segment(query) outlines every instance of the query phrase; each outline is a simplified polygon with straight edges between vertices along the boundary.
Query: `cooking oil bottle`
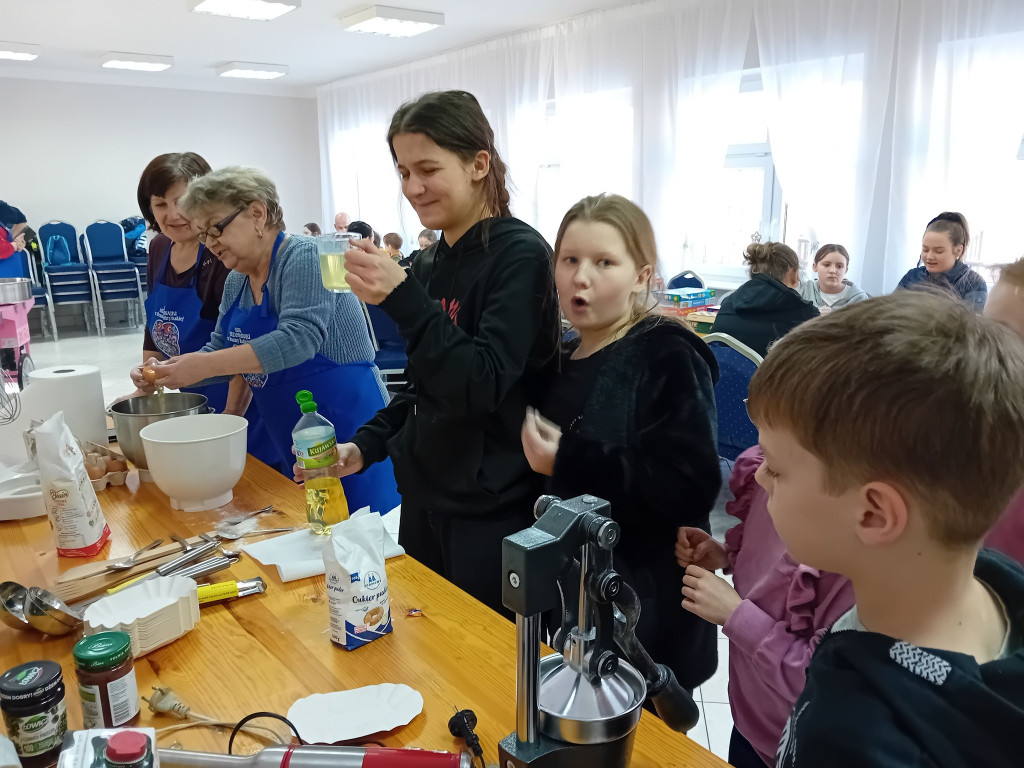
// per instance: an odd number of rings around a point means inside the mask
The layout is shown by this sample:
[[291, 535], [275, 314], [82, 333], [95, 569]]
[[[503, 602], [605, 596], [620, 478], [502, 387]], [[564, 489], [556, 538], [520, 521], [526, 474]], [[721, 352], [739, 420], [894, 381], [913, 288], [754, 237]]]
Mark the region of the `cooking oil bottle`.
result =
[[340, 480], [330, 475], [329, 467], [337, 461], [336, 435], [334, 425], [318, 413], [317, 404], [308, 390], [302, 390], [296, 394], [302, 415], [292, 432], [293, 443], [298, 464], [304, 470], [307, 518], [311, 529], [314, 533], [325, 535], [330, 533], [332, 525], [348, 518], [349, 514], [347, 501]]

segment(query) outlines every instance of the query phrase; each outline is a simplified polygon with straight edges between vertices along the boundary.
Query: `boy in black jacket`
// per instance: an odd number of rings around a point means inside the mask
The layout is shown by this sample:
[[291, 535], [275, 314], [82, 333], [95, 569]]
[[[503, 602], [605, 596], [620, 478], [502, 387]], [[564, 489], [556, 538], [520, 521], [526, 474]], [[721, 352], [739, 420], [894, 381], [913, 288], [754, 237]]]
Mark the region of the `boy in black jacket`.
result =
[[999, 554], [978, 551], [982, 539], [1024, 480], [1024, 345], [1005, 328], [975, 315], [945, 297], [921, 293], [873, 298], [800, 327], [778, 342], [750, 383], [749, 406], [766, 458], [756, 477], [769, 493], [769, 511], [794, 560], [850, 577], [858, 604], [832, 627], [819, 646], [808, 669], [806, 686], [792, 713], [779, 746], [777, 764], [782, 768], [865, 766], [1024, 766], [1024, 570]]

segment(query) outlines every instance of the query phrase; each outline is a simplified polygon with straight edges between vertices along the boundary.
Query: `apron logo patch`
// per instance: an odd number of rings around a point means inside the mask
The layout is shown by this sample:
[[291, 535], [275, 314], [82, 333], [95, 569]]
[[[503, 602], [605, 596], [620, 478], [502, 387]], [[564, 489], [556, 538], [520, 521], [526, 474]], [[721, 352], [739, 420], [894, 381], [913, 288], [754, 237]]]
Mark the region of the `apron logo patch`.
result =
[[266, 384], [268, 380], [268, 374], [262, 374], [249, 373], [245, 374], [242, 374], [244, 379], [249, 385], [252, 388], [263, 388]]
[[180, 341], [179, 330], [176, 324], [170, 321], [162, 322], [158, 319], [154, 324], [151, 333], [154, 343], [160, 352], [169, 357], [179, 356], [180, 352]]

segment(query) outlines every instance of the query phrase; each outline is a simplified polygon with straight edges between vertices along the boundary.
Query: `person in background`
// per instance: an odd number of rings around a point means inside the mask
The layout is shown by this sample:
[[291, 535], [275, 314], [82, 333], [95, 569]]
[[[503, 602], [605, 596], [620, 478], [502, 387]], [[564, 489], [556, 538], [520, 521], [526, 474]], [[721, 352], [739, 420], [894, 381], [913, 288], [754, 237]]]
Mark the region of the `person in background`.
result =
[[23, 212], [18, 208], [10, 205], [4, 201], [0, 201], [0, 224], [6, 228], [12, 238], [16, 238], [27, 226], [27, 219]]
[[[1011, 330], [1024, 342], [1024, 258], [1002, 268], [999, 278], [989, 295], [983, 311], [984, 316], [1002, 324]], [[1021, 488], [1009, 506], [989, 533], [985, 541], [986, 546], [999, 550], [1013, 558], [1019, 563], [1024, 564], [1024, 488]]]
[[347, 231], [351, 220], [348, 213], [344, 212], [338, 212], [334, 219], [334, 224], [336, 232], [343, 232]]
[[383, 238], [384, 250], [397, 262], [401, 262], [403, 256], [400, 250], [403, 242], [401, 236], [394, 232], [386, 234]]
[[410, 267], [420, 253], [424, 251], [437, 241], [437, 235], [435, 231], [430, 229], [423, 229], [418, 236], [418, 242], [419, 248], [410, 252], [408, 256], [399, 261], [400, 266], [405, 267]]
[[373, 228], [367, 223], [358, 219], [348, 225], [347, 231], [351, 233], [357, 234], [361, 237], [359, 238], [372, 240], [374, 232]]
[[407, 385], [339, 451], [341, 461], [334, 471], [342, 475], [364, 471], [391, 455], [402, 496], [400, 541], [409, 554], [495, 610], [501, 611], [501, 544], [503, 537], [533, 525], [533, 506], [542, 489], [542, 479], [531, 470], [522, 450], [519, 433], [528, 405], [556, 360], [558, 315], [549, 260], [551, 250], [537, 231], [511, 215], [505, 167], [494, 144], [494, 134], [477, 99], [463, 90], [429, 93], [397, 109], [386, 138], [406, 197], [425, 227], [442, 230], [444, 236], [433, 251], [406, 270], [364, 239], [345, 255], [349, 284], [358, 298], [381, 307], [396, 323], [408, 346]]
[[[162, 360], [197, 351], [208, 343], [216, 323], [228, 269], [199, 241], [197, 231], [179, 208], [179, 202], [191, 180], [210, 172], [211, 168], [204, 158], [193, 152], [163, 154], [151, 160], [141, 174], [137, 190], [139, 208], [148, 226], [157, 234], [149, 243], [147, 266], [146, 326], [143, 340], [142, 363], [152, 359]], [[206, 396], [208, 406], [219, 412], [243, 414], [249, 398], [244, 381], [238, 377], [230, 383], [226, 381], [199, 387], [187, 387], [182, 390]], [[148, 385], [136, 389], [132, 396], [150, 394], [154, 389]]]
[[[767, 506], [768, 495], [754, 477], [765, 458], [757, 445], [741, 453], [735, 462], [729, 483], [733, 499], [727, 503], [727, 513], [741, 521], [726, 532], [724, 546], [701, 528], [680, 528], [676, 544], [676, 558], [685, 571], [682, 607], [721, 627], [729, 642], [729, 700], [734, 724], [727, 761], [736, 768], [763, 768], [771, 766], [787, 719], [802, 689], [811, 657], [830, 626], [854, 605], [852, 586], [847, 578], [799, 564], [791, 558], [773, 525]], [[718, 568], [733, 575], [733, 585], [713, 574]]]
[[318, 224], [312, 222], [304, 225], [303, 230], [303, 234], [309, 236], [318, 236], [321, 234], [321, 230]]
[[24, 233], [14, 236], [5, 224], [0, 223], [0, 278], [26, 277], [25, 270], [27, 266], [23, 253], [26, 249]]
[[817, 279], [803, 282], [799, 290], [801, 297], [817, 306], [820, 313], [824, 314], [856, 302], [866, 300], [870, 295], [845, 278], [849, 265], [849, 254], [844, 246], [836, 244], [826, 244], [817, 251], [813, 261], [813, 268]]
[[963, 214], [955, 212], [942, 212], [929, 223], [922, 238], [921, 265], [907, 272], [898, 284], [897, 289], [910, 289], [924, 285], [937, 286], [968, 302], [978, 314], [983, 310], [987, 296], [987, 284], [979, 274], [967, 266], [963, 260], [970, 238], [968, 224]]
[[773, 524], [794, 561], [851, 579], [856, 605], [837, 620], [821, 640], [808, 668], [805, 686], [783, 731], [776, 757], [778, 768], [835, 767], [976, 766], [1018, 768], [1024, 715], [1024, 568], [1000, 553], [980, 548], [983, 538], [1024, 482], [1024, 344], [1009, 330], [934, 292], [914, 291], [869, 299], [801, 326], [778, 342], [750, 380], [748, 409], [765, 458], [755, 477], [766, 490]]
[[636, 635], [653, 659], [669, 666], [682, 686], [691, 691], [712, 676], [717, 666], [717, 632], [713, 625], [681, 608], [678, 593], [679, 571], [670, 546], [680, 525], [709, 531], [709, 516], [721, 484], [715, 434], [716, 416], [714, 389], [719, 367], [711, 351], [688, 326], [658, 314], [649, 286], [658, 264], [655, 236], [649, 219], [637, 205], [619, 195], [601, 195], [581, 200], [566, 213], [556, 236], [553, 269], [561, 310], [580, 335], [564, 349], [559, 373], [540, 402], [540, 414], [528, 410], [521, 434], [525, 454], [535, 472], [550, 477], [549, 492], [566, 499], [590, 493], [611, 503], [610, 515], [621, 525], [621, 541], [614, 551], [616, 569], [636, 592], [642, 606]]
[[800, 324], [820, 315], [819, 308], [799, 295], [799, 259], [791, 247], [779, 242], [751, 243], [745, 251], [744, 260], [749, 265], [750, 279], [724, 299], [711, 331], [730, 335], [764, 357], [770, 345]]
[[[286, 234], [276, 186], [265, 174], [252, 168], [227, 167], [193, 179], [179, 203], [184, 214], [198, 227], [199, 238], [231, 272], [226, 281], [215, 331], [202, 349], [157, 364], [157, 385], [177, 388], [242, 373], [252, 393], [252, 403], [267, 434], [264, 462], [290, 475], [293, 461], [291, 431], [301, 415], [294, 396], [303, 388], [313, 393], [322, 415], [334, 424], [337, 436], [344, 442], [388, 400], [377, 368], [366, 322], [358, 301], [352, 294], [331, 292], [322, 285], [316, 242], [307, 236]], [[383, 462], [364, 474], [342, 480], [350, 509], [366, 506], [384, 515], [400, 503], [390, 462]]]

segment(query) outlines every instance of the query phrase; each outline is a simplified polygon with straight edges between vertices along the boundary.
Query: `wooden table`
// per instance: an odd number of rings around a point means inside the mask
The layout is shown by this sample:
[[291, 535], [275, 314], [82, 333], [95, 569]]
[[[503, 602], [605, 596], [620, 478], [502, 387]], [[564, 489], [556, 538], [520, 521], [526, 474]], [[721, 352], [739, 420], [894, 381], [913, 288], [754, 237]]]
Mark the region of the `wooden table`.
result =
[[[377, 738], [386, 745], [458, 751], [461, 745], [446, 730], [454, 706], [474, 709], [479, 719], [478, 731], [488, 763], [497, 762], [497, 742], [515, 729], [515, 626], [408, 556], [387, 560], [394, 633], [352, 652], [334, 646], [329, 639], [327, 602], [323, 576], [281, 584], [276, 571], [245, 555], [230, 571], [216, 575], [215, 580], [262, 576], [269, 586], [266, 594], [202, 608], [200, 624], [188, 635], [135, 661], [140, 694], [147, 695], [152, 686], [171, 686], [195, 712], [233, 723], [256, 709], [285, 714], [292, 703], [303, 696], [385, 682], [406, 683], [424, 695], [424, 711], [409, 724]], [[279, 513], [262, 517], [262, 527], [304, 523], [304, 498], [299, 488], [251, 456], [231, 506], [202, 514], [172, 511], [164, 494], [132, 473], [126, 486], [108, 488], [97, 495], [113, 532], [111, 543], [96, 559], [125, 556], [149, 541], [172, 533], [187, 536], [210, 531], [222, 517], [274, 503]], [[50, 584], [58, 573], [86, 560], [57, 558], [46, 517], [0, 524], [0, 580], [13, 579], [27, 586]], [[0, 625], [0, 672], [33, 659], [60, 661], [68, 688], [69, 728], [81, 728], [71, 650], [77, 636], [49, 637]], [[725, 762], [645, 712], [640, 722], [632, 765], [720, 768]], [[179, 742], [187, 748], [226, 752], [227, 731], [198, 727], [166, 735], [161, 746]], [[164, 727], [180, 722], [168, 715], [152, 715], [144, 705], [140, 726]], [[422, 610], [422, 617], [406, 617], [413, 607]]]

